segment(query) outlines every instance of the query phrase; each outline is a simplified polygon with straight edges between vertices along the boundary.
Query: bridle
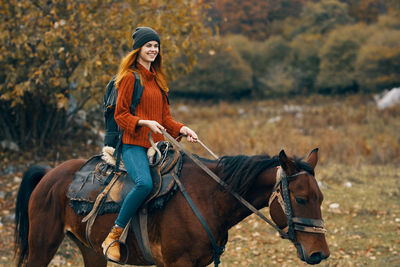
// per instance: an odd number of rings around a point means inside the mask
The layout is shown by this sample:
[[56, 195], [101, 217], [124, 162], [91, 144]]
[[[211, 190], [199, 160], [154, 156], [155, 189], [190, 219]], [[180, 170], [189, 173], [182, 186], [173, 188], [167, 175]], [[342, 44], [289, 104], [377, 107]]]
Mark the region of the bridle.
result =
[[303, 174], [307, 174], [307, 171], [301, 171], [289, 176], [287, 176], [284, 170], [280, 167], [278, 167], [277, 176], [277, 182], [271, 195], [269, 201], [269, 206], [270, 208], [272, 203], [276, 198], [281, 207], [285, 214], [287, 221], [287, 226], [279, 232], [282, 238], [288, 239], [296, 244], [296, 239], [295, 230], [304, 232], [317, 233], [322, 234], [326, 233], [326, 229], [324, 227], [324, 221], [320, 219], [315, 219], [299, 217], [294, 217], [293, 214], [292, 207], [290, 199], [288, 183], [288, 179], [296, 177]]

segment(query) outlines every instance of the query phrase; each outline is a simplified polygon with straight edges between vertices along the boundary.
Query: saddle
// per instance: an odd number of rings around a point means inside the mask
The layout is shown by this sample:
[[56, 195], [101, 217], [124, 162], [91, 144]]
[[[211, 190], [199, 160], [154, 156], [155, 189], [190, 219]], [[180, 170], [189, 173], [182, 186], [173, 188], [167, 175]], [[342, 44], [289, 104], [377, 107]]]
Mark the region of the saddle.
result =
[[[75, 175], [72, 182], [67, 189], [66, 194], [70, 201], [70, 205], [76, 214], [81, 215], [86, 215], [81, 222], [86, 222], [86, 239], [90, 247], [93, 247], [90, 240], [91, 230], [97, 216], [107, 213], [118, 213], [125, 198], [135, 185], [122, 163], [116, 173], [115, 162], [113, 155], [114, 149], [110, 147], [103, 149], [103, 154], [95, 156], [88, 160]], [[119, 244], [125, 244], [129, 229], [131, 225], [145, 261], [149, 264], [154, 264], [154, 260], [151, 253], [147, 229], [147, 213], [153, 209], [162, 208], [176, 191], [178, 187], [175, 181], [179, 177], [182, 166], [182, 154], [177, 150], [167, 141], [162, 141], [155, 144], [152, 141], [152, 146], [147, 152], [153, 183], [152, 191], [139, 209], [138, 216], [131, 218], [130, 222], [125, 228], [119, 240]]]
[[[103, 154], [95, 156], [88, 160], [75, 175], [72, 182], [68, 188], [66, 194], [70, 201], [70, 205], [76, 214], [81, 215], [87, 215], [92, 209], [97, 198], [111, 181], [110, 174], [115, 171], [115, 167], [111, 161], [109, 156], [113, 151], [103, 151]], [[153, 187], [151, 192], [142, 206], [147, 206], [149, 210], [158, 208], [162, 208], [177, 189], [173, 175], [179, 177], [182, 166], [182, 157], [180, 152], [175, 149], [166, 141], [161, 141], [155, 145], [161, 153], [156, 153], [150, 148], [148, 153], [149, 157], [150, 169], [153, 181]], [[118, 212], [126, 196], [134, 187], [134, 183], [122, 165], [119, 172], [114, 174], [117, 178], [107, 193], [102, 205], [99, 208], [98, 215]]]

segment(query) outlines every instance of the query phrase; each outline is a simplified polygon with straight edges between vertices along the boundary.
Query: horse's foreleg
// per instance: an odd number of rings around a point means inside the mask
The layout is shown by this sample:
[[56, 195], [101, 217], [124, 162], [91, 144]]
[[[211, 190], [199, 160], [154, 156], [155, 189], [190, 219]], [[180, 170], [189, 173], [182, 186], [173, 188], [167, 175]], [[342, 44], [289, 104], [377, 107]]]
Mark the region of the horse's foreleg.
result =
[[75, 237], [72, 233], [68, 232], [67, 235], [76, 243], [80, 250], [82, 254], [84, 261], [85, 267], [105, 267], [107, 266], [107, 262], [103, 254], [96, 253], [95, 251], [89, 248], [83, 244], [80, 240]]

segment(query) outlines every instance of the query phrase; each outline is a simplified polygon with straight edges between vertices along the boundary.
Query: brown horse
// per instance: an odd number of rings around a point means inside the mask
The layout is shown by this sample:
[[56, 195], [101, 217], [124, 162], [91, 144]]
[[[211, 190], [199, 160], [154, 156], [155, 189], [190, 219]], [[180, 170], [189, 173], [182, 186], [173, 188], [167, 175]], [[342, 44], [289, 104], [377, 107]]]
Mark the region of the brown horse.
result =
[[[318, 149], [311, 152], [306, 161], [288, 158], [283, 151], [277, 156], [225, 156], [218, 161], [200, 160], [230, 186], [225, 190], [185, 155], [181, 175], [181, 180], [190, 196], [207, 223], [218, 245], [223, 247], [228, 239], [228, 230], [252, 213], [232, 196], [229, 191], [238, 193], [258, 209], [264, 208], [270, 204], [270, 214], [273, 220], [281, 230], [290, 226], [291, 240], [295, 245], [300, 259], [310, 264], [316, 264], [330, 256], [324, 233], [304, 230], [306, 228], [319, 228], [312, 222], [322, 222], [320, 206], [323, 200], [323, 196], [314, 177], [314, 169], [318, 160]], [[106, 214], [98, 217], [95, 222], [90, 237], [93, 248], [89, 248], [85, 235], [85, 223], [81, 222], [83, 216], [76, 215], [70, 206], [66, 194], [66, 190], [74, 175], [86, 161], [75, 159], [65, 162], [50, 170], [37, 166], [31, 167], [24, 175], [18, 194], [16, 209], [16, 249], [18, 266], [41, 267], [48, 265], [66, 234], [74, 240], [82, 253], [86, 267], [97, 267], [106, 266], [107, 262], [102, 251], [101, 244], [115, 221], [117, 214]], [[163, 209], [153, 211], [149, 214], [148, 227], [151, 251], [156, 265], [173, 267], [206, 266], [213, 261], [212, 246], [206, 232], [186, 201], [181, 192], [176, 192]], [[129, 251], [128, 264], [137, 265], [144, 265], [144, 259], [133, 233], [128, 234], [127, 247]], [[269, 199], [273, 192], [284, 195], [284, 183], [280, 183], [283, 176], [287, 178], [288, 198], [283, 198], [290, 207], [285, 207], [280, 198]], [[122, 258], [126, 254], [121, 247]]]

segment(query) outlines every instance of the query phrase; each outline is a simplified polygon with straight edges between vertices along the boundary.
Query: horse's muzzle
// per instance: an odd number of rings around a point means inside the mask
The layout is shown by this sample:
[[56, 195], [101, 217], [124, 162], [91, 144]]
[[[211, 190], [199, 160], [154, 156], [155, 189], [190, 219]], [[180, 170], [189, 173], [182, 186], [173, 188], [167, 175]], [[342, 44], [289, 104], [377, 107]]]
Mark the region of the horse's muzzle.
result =
[[301, 244], [299, 244], [297, 245], [298, 251], [298, 255], [301, 260], [306, 262], [306, 263], [311, 265], [318, 264], [323, 260], [327, 259], [330, 255], [325, 255], [322, 251], [314, 252], [309, 256], [307, 256]]
[[329, 255], [325, 255], [321, 252], [315, 252], [311, 254], [310, 257], [306, 258], [305, 262], [306, 261], [309, 264], [318, 264], [323, 260], [329, 257]]

